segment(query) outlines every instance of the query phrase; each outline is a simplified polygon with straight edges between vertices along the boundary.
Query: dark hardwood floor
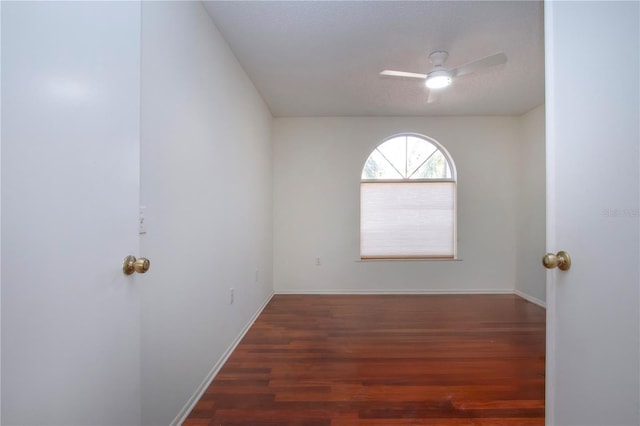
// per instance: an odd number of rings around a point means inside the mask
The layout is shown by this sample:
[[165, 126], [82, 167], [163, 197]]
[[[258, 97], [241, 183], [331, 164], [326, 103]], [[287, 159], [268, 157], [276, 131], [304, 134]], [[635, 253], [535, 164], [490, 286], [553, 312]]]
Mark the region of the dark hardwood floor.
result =
[[304, 425], [312, 426], [337, 425], [470, 425], [513, 426], [544, 425], [545, 341], [545, 310], [514, 295], [275, 295], [205, 393], [185, 422], [185, 426], [204, 425], [229, 426]]

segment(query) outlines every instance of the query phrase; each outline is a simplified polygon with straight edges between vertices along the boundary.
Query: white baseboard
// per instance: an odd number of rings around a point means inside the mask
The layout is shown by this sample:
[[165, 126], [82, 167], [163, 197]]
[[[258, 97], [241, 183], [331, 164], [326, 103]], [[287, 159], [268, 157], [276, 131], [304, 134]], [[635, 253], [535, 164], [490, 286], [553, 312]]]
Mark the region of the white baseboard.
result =
[[515, 291], [508, 289], [426, 289], [421, 289], [417, 290], [411, 289], [405, 290], [274, 290], [276, 295], [298, 294], [301, 295], [344, 295], [369, 294], [374, 295], [378, 294], [383, 295], [406, 294], [410, 295], [413, 294], [419, 295], [420, 294], [478, 294], [513, 294]]
[[541, 307], [546, 309], [546, 302], [534, 297], [522, 292], [522, 291], [516, 289], [512, 291], [514, 295], [515, 294], [524, 299]]
[[422, 289], [420, 290], [276, 290], [273, 294], [280, 295], [348, 295], [365, 294], [374, 295], [378, 294], [382, 295], [405, 294], [411, 295], [412, 294], [418, 295], [423, 294], [427, 295], [448, 294], [514, 294], [528, 301], [546, 309], [546, 303], [539, 299], [517, 290], [504, 289]]
[[171, 423], [171, 426], [179, 426], [183, 423], [218, 373], [258, 317], [262, 312], [275, 293], [271, 293], [244, 327], [236, 338], [227, 349], [222, 356], [213, 367], [196, 391], [183, 408]]

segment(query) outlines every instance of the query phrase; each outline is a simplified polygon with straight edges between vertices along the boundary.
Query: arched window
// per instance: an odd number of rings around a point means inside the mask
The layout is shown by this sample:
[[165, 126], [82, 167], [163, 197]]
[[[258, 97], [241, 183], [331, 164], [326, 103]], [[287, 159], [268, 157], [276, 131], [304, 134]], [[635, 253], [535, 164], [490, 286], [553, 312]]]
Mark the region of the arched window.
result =
[[400, 134], [387, 139], [370, 154], [363, 168], [361, 178], [361, 259], [456, 258], [456, 176], [455, 165], [446, 150], [432, 139], [416, 134]]

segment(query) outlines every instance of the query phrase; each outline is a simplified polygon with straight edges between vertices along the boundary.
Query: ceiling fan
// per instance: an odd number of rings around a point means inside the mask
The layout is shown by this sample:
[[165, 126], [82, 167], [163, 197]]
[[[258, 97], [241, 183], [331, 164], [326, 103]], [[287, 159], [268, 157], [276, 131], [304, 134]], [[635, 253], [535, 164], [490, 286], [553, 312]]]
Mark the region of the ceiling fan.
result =
[[448, 57], [448, 52], [444, 51], [434, 51], [429, 56], [429, 60], [433, 65], [432, 70], [427, 74], [423, 74], [401, 71], [385, 70], [379, 74], [383, 76], [424, 79], [426, 87], [430, 89], [439, 89], [447, 87], [452, 83], [452, 79], [486, 68], [506, 63], [508, 57], [503, 53], [498, 53], [466, 64], [457, 68], [449, 69], [445, 68], [444, 64]]

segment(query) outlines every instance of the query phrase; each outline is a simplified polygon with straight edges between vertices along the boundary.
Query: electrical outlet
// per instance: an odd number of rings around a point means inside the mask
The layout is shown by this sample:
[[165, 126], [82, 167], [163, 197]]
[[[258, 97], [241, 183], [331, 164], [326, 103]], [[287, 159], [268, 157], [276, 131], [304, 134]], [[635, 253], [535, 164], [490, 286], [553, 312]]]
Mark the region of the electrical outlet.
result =
[[230, 295], [229, 304], [233, 304], [234, 302], [234, 288], [230, 288]]
[[316, 257], [315, 260], [315, 265], [317, 266], [321, 266], [321, 259], [320, 257]]

